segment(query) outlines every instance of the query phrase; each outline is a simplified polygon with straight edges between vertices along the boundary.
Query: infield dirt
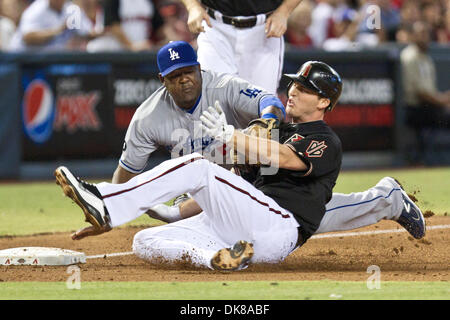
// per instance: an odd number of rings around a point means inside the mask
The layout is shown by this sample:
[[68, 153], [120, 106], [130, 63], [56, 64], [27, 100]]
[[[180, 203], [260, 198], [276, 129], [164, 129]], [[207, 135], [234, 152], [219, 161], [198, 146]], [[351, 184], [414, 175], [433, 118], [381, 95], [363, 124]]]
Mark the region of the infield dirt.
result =
[[[302, 247], [298, 249], [279, 265], [251, 265], [245, 270], [232, 273], [224, 273], [203, 269], [197, 269], [185, 264], [170, 265], [146, 262], [132, 255], [92, 259], [88, 259], [86, 264], [80, 264], [82, 281], [164, 281], [168, 282], [189, 281], [253, 281], [262, 280], [271, 281], [316, 280], [364, 281], [370, 276], [366, 269], [373, 264], [381, 269], [381, 281], [450, 281], [450, 257], [448, 247], [450, 240], [450, 229], [437, 229], [428, 231], [425, 239], [415, 240], [406, 232], [317, 239], [311, 239]], [[0, 249], [35, 246], [64, 248], [83, 252], [88, 256], [132, 251], [131, 247], [134, 235], [145, 227], [130, 227], [117, 229], [102, 235], [77, 241], [71, 240], [70, 233], [45, 234], [21, 237], [0, 237]], [[7, 281], [64, 281], [68, 278], [67, 267], [27, 266], [1, 266], [0, 271], [0, 282]], [[403, 229], [394, 221], [381, 221], [378, 225], [351, 231], [364, 231], [390, 229]], [[427, 219], [427, 226], [450, 224], [450, 217], [442, 216], [432, 216]]]

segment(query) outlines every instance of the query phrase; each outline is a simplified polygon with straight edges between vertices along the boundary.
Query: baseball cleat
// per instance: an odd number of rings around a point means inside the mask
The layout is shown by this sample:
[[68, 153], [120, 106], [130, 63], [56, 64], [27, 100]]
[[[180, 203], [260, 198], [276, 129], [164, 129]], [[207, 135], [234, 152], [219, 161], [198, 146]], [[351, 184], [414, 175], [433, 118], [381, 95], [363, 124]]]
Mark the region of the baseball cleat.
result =
[[230, 271], [239, 270], [245, 268], [252, 257], [254, 253], [253, 246], [254, 245], [250, 243], [242, 240], [236, 243], [232, 248], [225, 248], [220, 250], [215, 254], [211, 260], [211, 265], [215, 270], [226, 271]]
[[399, 185], [402, 195], [402, 199], [403, 205], [402, 212], [400, 216], [397, 221], [400, 225], [404, 227], [415, 239], [420, 239], [424, 237], [426, 232], [426, 225], [424, 217], [421, 211], [418, 206], [414, 203], [405, 191], [399, 181], [393, 178], [392, 179]]
[[90, 223], [95, 227], [99, 229], [102, 229], [106, 227], [110, 227], [110, 222], [109, 215], [105, 207], [99, 191], [95, 186], [75, 177], [66, 167], [62, 166], [55, 170], [56, 183], [61, 186], [65, 195], [73, 200], [83, 211], [86, 217], [86, 221]]

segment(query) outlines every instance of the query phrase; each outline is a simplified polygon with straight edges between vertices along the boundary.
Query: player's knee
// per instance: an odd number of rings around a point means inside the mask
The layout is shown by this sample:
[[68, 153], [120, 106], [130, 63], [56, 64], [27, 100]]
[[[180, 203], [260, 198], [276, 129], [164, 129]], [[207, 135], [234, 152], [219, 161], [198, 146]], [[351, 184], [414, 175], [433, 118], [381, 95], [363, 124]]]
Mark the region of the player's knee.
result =
[[151, 243], [154, 239], [152, 238], [154, 238], [152, 234], [151, 229], [145, 229], [135, 234], [134, 238], [133, 239], [132, 249], [135, 255], [139, 257], [144, 257], [147, 250], [146, 249]]
[[133, 239], [132, 249], [135, 255], [140, 256], [141, 251], [142, 251], [143, 244], [142, 239], [142, 231], [141, 231], [136, 234], [135, 235]]

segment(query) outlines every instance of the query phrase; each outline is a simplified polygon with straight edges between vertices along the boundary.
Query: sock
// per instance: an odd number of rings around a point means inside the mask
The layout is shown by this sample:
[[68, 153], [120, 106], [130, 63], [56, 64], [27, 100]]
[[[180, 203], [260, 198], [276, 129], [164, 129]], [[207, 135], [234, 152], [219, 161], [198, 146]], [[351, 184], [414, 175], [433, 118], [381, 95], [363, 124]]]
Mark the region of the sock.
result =
[[180, 214], [180, 210], [178, 206], [168, 206], [164, 204], [158, 204], [147, 211], [147, 213], [150, 217], [169, 223], [178, 221], [182, 219], [181, 215]]

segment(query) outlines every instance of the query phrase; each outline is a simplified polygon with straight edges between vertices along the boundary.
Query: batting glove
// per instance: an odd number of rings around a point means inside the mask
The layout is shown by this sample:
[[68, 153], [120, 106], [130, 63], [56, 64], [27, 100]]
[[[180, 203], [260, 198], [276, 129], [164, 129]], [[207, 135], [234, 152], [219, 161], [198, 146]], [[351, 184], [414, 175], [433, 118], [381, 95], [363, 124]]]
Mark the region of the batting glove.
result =
[[214, 140], [219, 141], [223, 143], [227, 143], [231, 140], [235, 130], [234, 126], [227, 124], [226, 118], [224, 113], [220, 105], [219, 101], [216, 100], [214, 107], [209, 107], [207, 111], [206, 109], [199, 118], [202, 122], [202, 129], [206, 134], [206, 135], [214, 138]]

